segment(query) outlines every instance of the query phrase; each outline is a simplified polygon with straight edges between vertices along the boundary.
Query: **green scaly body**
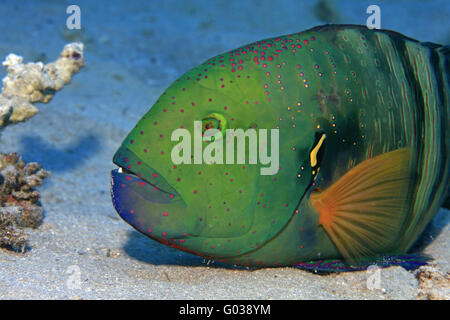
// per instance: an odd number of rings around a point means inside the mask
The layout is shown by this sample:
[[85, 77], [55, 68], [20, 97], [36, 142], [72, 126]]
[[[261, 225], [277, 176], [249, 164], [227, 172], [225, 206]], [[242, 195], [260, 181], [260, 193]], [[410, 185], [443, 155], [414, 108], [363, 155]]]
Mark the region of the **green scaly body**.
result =
[[[349, 258], [372, 258], [382, 254], [402, 254], [408, 251], [445, 199], [448, 179], [448, 107], [449, 103], [448, 48], [430, 44], [423, 44], [394, 32], [369, 30], [362, 26], [327, 25], [303, 32], [256, 42], [210, 59], [182, 76], [170, 86], [126, 138], [114, 157], [114, 163], [127, 170], [124, 174], [114, 171], [112, 193], [114, 205], [121, 216], [136, 229], [165, 244], [209, 258], [235, 264], [257, 266], [292, 265], [307, 261]], [[396, 224], [385, 243], [376, 244], [367, 239], [358, 240], [358, 229], [347, 231], [352, 241], [363, 243], [361, 250], [343, 250], [319, 220], [320, 213], [310, 200], [310, 193], [328, 189], [347, 173], [364, 161], [400, 149], [409, 150], [405, 191], [397, 217], [391, 217]], [[226, 120], [227, 129], [279, 129], [280, 170], [274, 175], [260, 175], [261, 164], [172, 164], [171, 152], [176, 142], [170, 140], [173, 130], [182, 127], [193, 133], [193, 120], [204, 121], [212, 114]], [[321, 135], [326, 135], [317, 167], [312, 168], [310, 154]]]

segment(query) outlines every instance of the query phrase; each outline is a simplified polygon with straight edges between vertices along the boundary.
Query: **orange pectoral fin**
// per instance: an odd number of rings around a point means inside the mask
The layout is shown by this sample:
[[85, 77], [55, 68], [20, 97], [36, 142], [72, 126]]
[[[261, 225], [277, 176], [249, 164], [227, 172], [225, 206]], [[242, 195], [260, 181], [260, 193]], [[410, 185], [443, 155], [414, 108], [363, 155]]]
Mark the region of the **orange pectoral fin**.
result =
[[339, 251], [348, 262], [355, 262], [361, 258], [378, 254], [390, 249], [397, 238], [409, 206], [407, 202], [410, 174], [410, 152], [408, 148], [402, 148], [366, 160], [351, 169], [336, 182], [324, 191], [311, 193], [310, 200], [312, 205], [319, 214], [319, 223], [325, 230]]

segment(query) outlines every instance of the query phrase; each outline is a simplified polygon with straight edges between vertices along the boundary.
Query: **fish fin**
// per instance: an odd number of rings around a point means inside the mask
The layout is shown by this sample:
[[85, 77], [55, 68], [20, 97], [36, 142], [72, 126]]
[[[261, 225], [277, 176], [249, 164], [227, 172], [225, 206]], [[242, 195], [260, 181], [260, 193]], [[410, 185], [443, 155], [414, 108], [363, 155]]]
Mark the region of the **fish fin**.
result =
[[450, 210], [450, 190], [449, 186], [447, 186], [447, 190], [446, 194], [445, 199], [442, 204], [441, 206], [446, 209], [449, 210]]
[[319, 215], [319, 223], [325, 230], [339, 251], [347, 262], [356, 263], [364, 257], [376, 256], [378, 254], [391, 251], [408, 210], [408, 194], [410, 159], [410, 149], [402, 148], [363, 161], [351, 169], [332, 185], [322, 192], [313, 192], [310, 196], [311, 203]]
[[334, 273], [343, 272], [362, 271], [367, 269], [371, 266], [375, 266], [380, 268], [384, 268], [392, 266], [400, 266], [409, 271], [418, 269], [419, 267], [427, 264], [427, 263], [433, 259], [429, 256], [418, 253], [420, 254], [392, 255], [394, 256], [384, 255], [380, 256], [375, 259], [368, 260], [364, 260], [355, 265], [348, 264], [346, 261], [337, 259], [324, 260], [305, 262], [297, 262], [294, 266], [301, 269], [318, 273]]
[[450, 197], [447, 197], [443, 204], [443, 207], [448, 210], [450, 210]]

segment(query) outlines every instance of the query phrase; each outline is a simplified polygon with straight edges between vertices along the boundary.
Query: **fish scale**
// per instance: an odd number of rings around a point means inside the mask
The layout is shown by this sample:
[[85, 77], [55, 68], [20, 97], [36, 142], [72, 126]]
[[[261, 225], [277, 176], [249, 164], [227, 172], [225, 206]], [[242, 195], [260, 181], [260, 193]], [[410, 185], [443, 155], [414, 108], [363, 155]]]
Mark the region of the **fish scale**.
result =
[[[164, 244], [208, 258], [234, 264], [256, 267], [294, 265], [307, 268], [319, 261], [323, 269], [339, 271], [374, 261], [381, 256], [403, 257], [408, 251], [445, 199], [448, 180], [448, 48], [416, 41], [394, 32], [349, 25], [326, 25], [298, 33], [258, 41], [212, 58], [178, 78], [162, 95], [124, 140], [112, 161], [126, 171], [113, 171], [112, 197], [116, 209], [121, 217], [139, 231]], [[174, 164], [171, 157], [176, 142], [170, 139], [175, 129], [185, 129], [195, 138], [194, 120], [224, 132], [229, 129], [279, 130], [279, 168], [274, 175], [260, 175], [261, 163], [249, 163], [250, 149], [245, 150], [246, 163], [223, 164], [189, 163]], [[190, 143], [191, 161], [199, 162], [200, 149], [204, 151], [212, 141], [202, 141], [201, 146]], [[226, 155], [224, 146], [214, 151], [214, 155]], [[402, 259], [410, 264], [412, 259], [391, 258], [395, 263]]]

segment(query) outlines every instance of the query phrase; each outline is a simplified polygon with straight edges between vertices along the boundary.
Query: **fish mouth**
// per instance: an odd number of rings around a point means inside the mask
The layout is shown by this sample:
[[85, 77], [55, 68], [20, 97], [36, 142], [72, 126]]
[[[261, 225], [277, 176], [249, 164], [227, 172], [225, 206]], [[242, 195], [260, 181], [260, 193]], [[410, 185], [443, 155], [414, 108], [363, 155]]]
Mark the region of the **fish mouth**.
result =
[[119, 174], [124, 174], [127, 176], [132, 177], [135, 179], [140, 180], [140, 184], [146, 183], [147, 184], [153, 187], [155, 191], [157, 191], [168, 194], [169, 198], [173, 199], [177, 197], [180, 197], [178, 193], [175, 189], [166, 190], [158, 184], [154, 182], [153, 183], [149, 181], [140, 174], [137, 174], [123, 167], [119, 167], [117, 170], [118, 175]]
[[147, 194], [151, 197], [146, 200], [153, 201], [160, 199], [167, 199], [169, 201], [180, 200], [181, 198], [177, 191], [165, 178], [162, 174], [153, 167], [149, 165], [148, 161], [143, 161], [141, 157], [128, 148], [120, 148], [113, 157], [113, 163], [119, 167], [111, 172], [113, 181], [116, 180], [123, 184], [130, 185], [134, 185], [135, 189], [138, 190], [137, 186], [147, 186], [149, 190], [152, 189], [152, 194]]
[[191, 233], [193, 229], [183, 224], [183, 216], [185, 216], [186, 206], [184, 202], [178, 194], [161, 188], [157, 185], [137, 175], [130, 170], [122, 167], [111, 171], [111, 194], [113, 205], [119, 216], [137, 230], [158, 241], [166, 241], [170, 239], [179, 239], [185, 237], [186, 233]]
[[160, 241], [167, 241], [170, 239], [179, 239], [185, 237], [185, 234], [192, 234], [196, 227], [195, 222], [190, 219], [186, 219], [187, 206], [181, 195], [177, 191], [166, 179], [163, 175], [135, 152], [127, 148], [120, 148], [113, 157], [113, 163], [119, 167], [111, 171], [111, 196], [114, 208], [121, 218], [137, 230], [154, 239]]
[[154, 182], [150, 182], [140, 174], [137, 174], [130, 170], [126, 168], [119, 166], [119, 168], [111, 171], [112, 197], [114, 201], [115, 195], [114, 190], [117, 188], [121, 188], [130, 187], [136, 190], [143, 189], [138, 187], [145, 187], [145, 194], [144, 198], [148, 201], [158, 203], [170, 203], [181, 199], [180, 195], [177, 193], [175, 189], [165, 189], [158, 184]]

